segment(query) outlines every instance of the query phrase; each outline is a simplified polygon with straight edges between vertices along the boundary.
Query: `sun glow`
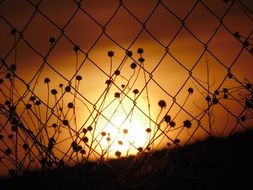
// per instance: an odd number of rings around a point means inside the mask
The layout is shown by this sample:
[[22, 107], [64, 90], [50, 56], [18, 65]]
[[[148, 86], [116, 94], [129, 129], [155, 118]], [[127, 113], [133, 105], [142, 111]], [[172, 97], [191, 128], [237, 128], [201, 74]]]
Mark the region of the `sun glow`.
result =
[[109, 155], [113, 157], [115, 154], [115, 152], [119, 152], [123, 156], [127, 156], [132, 154], [136, 154], [138, 152], [138, 148], [143, 147], [147, 142], [148, 135], [142, 123], [136, 118], [127, 119], [124, 115], [120, 113], [116, 113], [114, 118], [113, 116], [111, 122], [106, 125], [103, 131], [104, 132], [103, 134], [105, 138], [102, 139], [100, 144], [103, 150], [107, 150]]

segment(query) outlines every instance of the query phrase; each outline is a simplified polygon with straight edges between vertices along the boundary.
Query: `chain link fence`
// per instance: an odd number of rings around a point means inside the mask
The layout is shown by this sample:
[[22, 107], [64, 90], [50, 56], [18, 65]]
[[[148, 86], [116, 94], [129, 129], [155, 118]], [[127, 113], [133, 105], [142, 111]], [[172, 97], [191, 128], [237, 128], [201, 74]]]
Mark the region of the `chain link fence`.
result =
[[252, 80], [253, 49], [252, 36], [253, 3], [249, 1], [237, 0], [206, 0], [172, 1], [167, 0], [139, 1], [126, 0], [112, 1], [66, 0], [62, 1], [30, 0], [14, 1], [0, 0], [0, 161], [0, 170], [2, 175], [13, 174], [21, 174], [26, 170], [38, 168], [51, 168], [81, 164], [91, 161], [106, 163], [109, 159], [143, 154], [165, 148], [169, 149], [186, 145], [207, 137], [229, 136], [235, 132], [249, 129], [252, 124], [253, 93]]

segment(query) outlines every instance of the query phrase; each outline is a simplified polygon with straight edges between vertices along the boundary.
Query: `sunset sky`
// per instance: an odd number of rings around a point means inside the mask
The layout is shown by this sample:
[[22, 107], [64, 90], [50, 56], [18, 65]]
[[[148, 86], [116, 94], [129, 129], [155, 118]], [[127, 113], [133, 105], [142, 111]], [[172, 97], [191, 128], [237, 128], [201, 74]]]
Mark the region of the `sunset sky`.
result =
[[[140, 148], [163, 148], [177, 139], [183, 143], [190, 143], [210, 135], [221, 136], [230, 134], [236, 124], [236, 131], [253, 125], [251, 118], [237, 125], [237, 117], [253, 113], [245, 111], [239, 93], [246, 93], [242, 87], [253, 80], [252, 70], [253, 58], [252, 54], [253, 42], [253, 1], [249, 0], [234, 1], [210, 0], [137, 0], [125, 0], [121, 1], [111, 0], [102, 1], [96, 0], [41, 0], [0, 0], [0, 76], [4, 81], [1, 87], [0, 102], [3, 106], [7, 99], [11, 99], [21, 120], [36, 136], [47, 147], [51, 136], [56, 141], [54, 153], [57, 157], [71, 164], [83, 159], [82, 155], [73, 156], [70, 150], [73, 142], [78, 142], [86, 152], [84, 158], [98, 160], [100, 156], [117, 157], [117, 150], [123, 156], [137, 153]], [[2, 114], [0, 118], [1, 125], [0, 132], [8, 140], [0, 141], [0, 155], [7, 164], [0, 164], [0, 170], [6, 172], [14, 162], [4, 156], [7, 147], [15, 147], [15, 142], [7, 137], [11, 132], [6, 117]], [[224, 88], [241, 90], [231, 92], [232, 97], [219, 103], [211, 112], [212, 132], [208, 123], [208, 117], [206, 96], [213, 97], [215, 89], [223, 93]], [[7, 71], [3, 61], [9, 66], [15, 64], [17, 68], [12, 83], [5, 78]], [[26, 110], [26, 105], [30, 103], [31, 95], [42, 102], [41, 106], [32, 105], [32, 111]], [[19, 159], [25, 166], [29, 165], [24, 151], [18, 149]], [[164, 115], [169, 115], [176, 126], [173, 130], [164, 120]], [[20, 133], [20, 146], [31, 141], [25, 134]], [[184, 120], [191, 121], [191, 128], [184, 129]], [[40, 154], [35, 144], [34, 151], [29, 157]], [[82, 133], [83, 129], [87, 130], [90, 125], [94, 128], [86, 134]], [[65, 94], [64, 89], [69, 84], [72, 91]], [[167, 105], [162, 107], [157, 103], [163, 99]], [[112, 138], [112, 145], [108, 145], [107, 137]], [[126, 51], [132, 51], [133, 56], [126, 56]], [[52, 89], [57, 90], [57, 95], [52, 95]], [[74, 109], [68, 107], [71, 101], [74, 105]], [[60, 127], [56, 129], [51, 127], [55, 123]], [[84, 148], [88, 146], [92, 147], [92, 152]], [[45, 78], [50, 79], [50, 83], [45, 84]], [[29, 167], [39, 167], [37, 162]], [[109, 51], [114, 52], [113, 56], [108, 56]], [[131, 68], [132, 63], [136, 63], [136, 68]], [[227, 78], [229, 73], [233, 75], [232, 79]], [[105, 132], [105, 138], [101, 137], [101, 132]], [[149, 145], [151, 138], [156, 142]], [[77, 80], [77, 76], [81, 76], [83, 80]], [[141, 47], [144, 53], [137, 52]], [[63, 120], [70, 122], [65, 125]], [[26, 89], [29, 83], [30, 89]]]

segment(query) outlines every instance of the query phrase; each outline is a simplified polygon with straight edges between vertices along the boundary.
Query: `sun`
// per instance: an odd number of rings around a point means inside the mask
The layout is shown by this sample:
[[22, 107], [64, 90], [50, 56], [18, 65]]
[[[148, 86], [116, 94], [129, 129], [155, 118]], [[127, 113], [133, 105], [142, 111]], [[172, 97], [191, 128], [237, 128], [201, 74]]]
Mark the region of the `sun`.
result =
[[101, 133], [104, 137], [101, 141], [100, 143], [102, 150], [107, 152], [107, 156], [111, 158], [115, 157], [124, 156], [134, 155], [137, 154], [140, 149], [140, 148], [144, 148], [147, 143], [148, 139], [148, 133], [146, 132], [146, 128], [142, 122], [141, 123], [141, 118], [135, 117], [129, 118], [120, 112], [117, 112], [108, 124], [106, 125]]

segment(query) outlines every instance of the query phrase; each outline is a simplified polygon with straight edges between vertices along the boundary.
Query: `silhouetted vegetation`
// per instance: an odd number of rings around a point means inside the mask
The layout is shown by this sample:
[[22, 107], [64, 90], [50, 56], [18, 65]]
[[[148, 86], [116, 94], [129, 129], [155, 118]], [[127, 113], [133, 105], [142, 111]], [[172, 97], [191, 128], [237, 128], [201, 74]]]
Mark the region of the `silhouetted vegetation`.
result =
[[104, 163], [93, 163], [91, 162], [73, 167], [65, 167], [52, 170], [32, 171], [27, 171], [21, 176], [13, 176], [10, 178], [0, 179], [0, 189], [95, 189], [241, 189], [253, 189], [252, 179], [253, 163], [253, 156], [251, 152], [253, 148], [253, 131], [246, 131], [248, 132], [235, 134], [228, 138], [209, 138], [204, 141], [199, 142], [180, 148], [176, 148], [169, 150], [165, 150], [157, 151], [152, 154], [147, 153], [140, 156], [116, 159], [110, 160]]
[[[228, 189], [253, 189], [250, 174], [253, 170], [253, 156], [249, 153], [253, 147], [253, 132], [251, 126], [253, 122], [253, 92], [252, 77], [247, 74], [253, 56], [252, 28], [246, 25], [252, 21], [250, 8], [240, 0], [225, 0], [215, 3], [201, 0], [186, 4], [189, 8], [184, 12], [180, 3], [161, 1], [154, 1], [145, 17], [140, 9], [153, 1], [144, 4], [137, 1], [112, 1], [117, 7], [107, 20], [101, 21], [96, 14], [88, 11], [92, 1], [72, 0], [73, 15], [65, 15], [67, 20], [65, 25], [52, 18], [50, 12], [45, 11], [43, 7], [53, 7], [53, 3], [27, 0], [23, 2], [32, 13], [30, 19], [21, 23], [15, 14], [21, 11], [7, 11], [0, 15], [0, 22], [4, 29], [0, 31], [1, 39], [5, 39], [0, 54], [0, 175], [5, 175], [0, 181], [0, 189]], [[6, 1], [0, 1], [0, 7], [14, 6]], [[130, 7], [131, 3], [136, 6], [140, 16]], [[31, 74], [25, 69], [33, 65]], [[176, 8], [185, 13], [185, 16], [180, 15]], [[113, 32], [123, 34], [119, 39]], [[48, 28], [44, 22], [52, 25], [52, 29]], [[100, 55], [104, 47], [109, 50]], [[200, 21], [197, 15], [204, 15]], [[203, 137], [207, 138], [202, 141], [198, 140]], [[48, 33], [40, 32], [41, 28]], [[239, 72], [241, 66], [245, 68]], [[235, 16], [239, 18], [236, 23]]]

